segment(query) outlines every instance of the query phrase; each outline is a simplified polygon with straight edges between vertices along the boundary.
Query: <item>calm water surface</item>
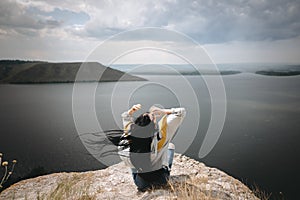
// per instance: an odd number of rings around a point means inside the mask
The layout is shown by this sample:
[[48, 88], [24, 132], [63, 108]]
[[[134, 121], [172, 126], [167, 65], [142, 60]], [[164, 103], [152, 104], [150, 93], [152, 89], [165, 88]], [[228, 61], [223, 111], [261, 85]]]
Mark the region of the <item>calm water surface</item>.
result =
[[[216, 167], [250, 185], [256, 184], [262, 189], [272, 193], [277, 198], [281, 191], [287, 199], [294, 199], [300, 196], [298, 190], [300, 177], [298, 171], [300, 167], [299, 157], [300, 106], [300, 77], [269, 77], [245, 73], [243, 74], [223, 76], [227, 98], [227, 116], [221, 136], [213, 150], [203, 159], [198, 159], [198, 153], [210, 121], [211, 104], [208, 91], [203, 80], [198, 76], [186, 76], [199, 100], [201, 118], [197, 135], [187, 150], [183, 153], [203, 162], [209, 166]], [[64, 171], [82, 171], [102, 168], [105, 166], [91, 156], [79, 139], [74, 123], [72, 109], [72, 96], [73, 84], [42, 84], [40, 85], [0, 85], [0, 135], [0, 151], [4, 153], [5, 158], [18, 160], [13, 180], [48, 173]], [[194, 105], [183, 105], [174, 93], [166, 88], [156, 84], [145, 84], [145, 82], [121, 82], [121, 90], [113, 91], [116, 83], [100, 83], [95, 93], [96, 111], [100, 124], [106, 129], [120, 126], [121, 122], [119, 115], [122, 111], [127, 109], [127, 105], [140, 102], [147, 108], [153, 104], [157, 103], [165, 107], [180, 106], [186, 107], [188, 114], [183, 128], [179, 133], [176, 143], [178, 152], [187, 148], [180, 142], [180, 138], [188, 138], [192, 136], [188, 128], [191, 124], [196, 113]], [[152, 80], [166, 79], [177, 87], [181, 87], [176, 76], [152, 76]], [[132, 92], [130, 88], [137, 84], [145, 85]], [[85, 113], [85, 105], [81, 106], [78, 112]], [[82, 83], [84, 87], [89, 87], [89, 83]], [[129, 100], [125, 98], [131, 92]], [[88, 117], [85, 123], [89, 125]], [[84, 91], [81, 98], [85, 98]], [[111, 110], [111, 105], [116, 105]]]

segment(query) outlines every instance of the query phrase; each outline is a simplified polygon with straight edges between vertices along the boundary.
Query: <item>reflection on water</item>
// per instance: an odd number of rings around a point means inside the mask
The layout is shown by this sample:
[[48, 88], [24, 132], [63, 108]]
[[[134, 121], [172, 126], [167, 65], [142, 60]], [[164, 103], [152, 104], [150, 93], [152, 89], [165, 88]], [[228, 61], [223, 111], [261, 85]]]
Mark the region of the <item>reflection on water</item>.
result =
[[[227, 115], [223, 131], [218, 142], [210, 154], [201, 160], [209, 166], [217, 167], [251, 185], [255, 182], [259, 186], [276, 194], [283, 192], [287, 198], [297, 195], [295, 175], [300, 166], [298, 159], [300, 153], [298, 147], [300, 124], [300, 77], [268, 77], [251, 74], [241, 74], [235, 75], [223, 76], [227, 97]], [[15, 179], [32, 176], [39, 174], [63, 171], [79, 171], [97, 169], [104, 167], [85, 149], [78, 137], [73, 120], [72, 109], [72, 84], [45, 84], [41, 85], [0, 85], [0, 119], [1, 123], [0, 130], [1, 135], [0, 144], [0, 149], [8, 159], [17, 159]], [[199, 130], [191, 145], [185, 153], [199, 161], [198, 152], [207, 130], [211, 115], [211, 104], [208, 91], [203, 80], [196, 76], [186, 77], [191, 84], [199, 100], [200, 116], [200, 122], [193, 121], [196, 115], [195, 104], [182, 104], [174, 92], [160, 85], [149, 84], [130, 92], [133, 85], [146, 83], [134, 82], [122, 82], [122, 90], [116, 90], [116, 83], [99, 83], [95, 96], [96, 104], [96, 114], [101, 125], [105, 129], [115, 128], [121, 125], [121, 120], [119, 116], [129, 106], [140, 101], [144, 106], [145, 110], [155, 103], [165, 107], [182, 106], [186, 107], [188, 115], [183, 127], [179, 132], [176, 140], [177, 150], [185, 149], [180, 140], [194, 136], [188, 129], [192, 124], [199, 123]], [[176, 76], [161, 76], [153, 78], [169, 80], [176, 87], [182, 87], [176, 80]], [[84, 113], [84, 104], [79, 112]], [[88, 87], [88, 83], [82, 83]], [[86, 97], [83, 92], [82, 98]], [[88, 120], [84, 123], [89, 124]]]

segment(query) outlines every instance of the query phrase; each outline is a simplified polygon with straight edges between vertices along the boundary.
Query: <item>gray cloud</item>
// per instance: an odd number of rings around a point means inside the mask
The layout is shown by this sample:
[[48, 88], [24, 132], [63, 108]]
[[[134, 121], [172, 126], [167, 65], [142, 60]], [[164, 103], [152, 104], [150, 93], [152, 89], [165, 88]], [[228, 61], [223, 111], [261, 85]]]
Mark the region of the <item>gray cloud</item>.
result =
[[4, 1], [0, 1], [0, 29], [4, 30], [8, 33], [13, 35], [17, 33], [21, 34], [25, 36], [39, 36], [42, 29], [49, 29], [58, 28], [63, 25], [63, 20], [57, 20], [50, 16], [41, 15], [40, 12], [37, 12], [30, 7], [20, 3], [16, 1]]
[[0, 10], [0, 26], [4, 27], [13, 28], [33, 28], [37, 29], [42, 28], [41, 24], [28, 14], [24, 8], [24, 7], [17, 3], [12, 1], [1, 1]]
[[[95, 47], [99, 42], [123, 31], [128, 31], [144, 27], [158, 27], [181, 32], [189, 36], [201, 44], [210, 46], [219, 55], [221, 62], [231, 56], [232, 61], [236, 59], [236, 54], [243, 51], [243, 60], [256, 60], [257, 54], [265, 58], [265, 52], [270, 52], [270, 55], [283, 55], [284, 60], [299, 60], [296, 53], [290, 58], [292, 52], [299, 52], [300, 32], [300, 2], [296, 0], [230, 0], [226, 1], [210, 0], [199, 0], [195, 1], [189, 0], [163, 0], [159, 1], [147, 0], [131, 0], [125, 1], [107, 0], [9, 0], [2, 0], [0, 4], [0, 43], [2, 47], [0, 54], [3, 58], [15, 57], [14, 53], [24, 57], [52, 59], [73, 59], [80, 55], [85, 57], [90, 47]], [[137, 42], [139, 40], [170, 41], [181, 42], [178, 38], [158, 33], [150, 34], [145, 30], [135, 34], [126, 35], [118, 40]], [[235, 52], [230, 56], [223, 52]], [[232, 50], [223, 50], [229, 47]], [[252, 53], [246, 51], [250, 48]], [[81, 48], [86, 51], [77, 50]], [[181, 45], [185, 45], [183, 40]], [[20, 44], [25, 46], [20, 48]], [[274, 60], [269, 56], [269, 60]]]
[[[274, 1], [246, 0], [242, 1], [234, 0], [222, 2], [216, 0], [208, 1], [204, 0], [196, 1], [175, 1], [169, 0], [156, 2], [150, 1], [138, 1], [132, 0], [122, 4], [116, 1], [103, 1], [87, 0], [85, 5], [80, 8], [69, 8], [78, 11], [84, 11], [91, 16], [90, 21], [85, 25], [84, 30], [74, 33], [83, 36], [102, 38], [107, 37], [125, 30], [130, 30], [139, 27], [162, 27], [177, 30], [187, 34], [202, 43], [220, 43], [238, 40], [245, 41], [278, 40], [292, 38], [299, 36], [300, 32], [300, 25], [298, 21], [300, 17], [300, 3], [292, 0], [272, 0]], [[132, 36], [132, 40], [136, 37], [140, 39], [140, 36]]]
[[168, 26], [188, 34], [199, 41], [205, 43], [219, 43], [236, 40], [248, 40], [252, 41], [263, 40], [276, 40], [296, 37], [300, 35], [300, 25], [299, 21], [300, 17], [300, 3], [296, 1], [277, 0], [269, 1], [216, 1], [203, 1], [190, 1], [190, 3], [184, 2], [169, 3], [164, 17], [168, 18]]
[[[2, 27], [21, 29], [38, 29], [59, 27], [69, 33], [82, 37], [93, 37], [102, 39], [125, 30], [130, 30], [139, 27], [160, 27], [172, 29], [185, 33], [201, 43], [221, 43], [238, 40], [243, 41], [278, 40], [292, 38], [296, 37], [300, 35], [300, 24], [298, 19], [300, 19], [300, 3], [296, 0], [242, 0], [220, 1], [215, 0], [181, 1], [172, 0], [158, 1], [154, 2], [149, 0], [143, 1], [133, 0], [121, 3], [118, 1], [99, 1], [93, 0], [79, 1], [70, 1], [46, 0], [44, 1], [17, 1], [0, 1], [0, 26]], [[56, 18], [48, 19], [36, 12], [29, 12], [31, 7], [44, 12], [48, 12], [58, 9], [85, 13], [91, 18], [81, 28], [63, 25], [63, 22], [55, 19]]]

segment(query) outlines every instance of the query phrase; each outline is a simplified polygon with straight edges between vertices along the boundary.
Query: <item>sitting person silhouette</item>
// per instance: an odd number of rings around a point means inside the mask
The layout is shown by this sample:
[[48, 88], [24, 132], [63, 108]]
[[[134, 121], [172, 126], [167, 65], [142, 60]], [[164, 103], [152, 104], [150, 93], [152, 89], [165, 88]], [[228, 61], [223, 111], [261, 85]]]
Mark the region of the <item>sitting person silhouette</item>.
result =
[[[124, 133], [120, 143], [124, 144], [128, 144], [129, 148], [121, 147], [119, 153], [120, 156], [127, 166], [131, 168], [133, 179], [139, 191], [144, 191], [150, 188], [167, 185], [173, 160], [175, 148], [174, 144], [170, 142], [185, 117], [186, 113], [185, 108], [179, 108], [163, 109], [153, 106], [149, 110], [149, 111], [142, 114], [134, 120], [133, 115], [135, 112], [141, 109], [141, 104], [136, 104], [122, 114], [122, 117], [124, 129]], [[161, 117], [161, 118], [157, 123], [157, 117]]]

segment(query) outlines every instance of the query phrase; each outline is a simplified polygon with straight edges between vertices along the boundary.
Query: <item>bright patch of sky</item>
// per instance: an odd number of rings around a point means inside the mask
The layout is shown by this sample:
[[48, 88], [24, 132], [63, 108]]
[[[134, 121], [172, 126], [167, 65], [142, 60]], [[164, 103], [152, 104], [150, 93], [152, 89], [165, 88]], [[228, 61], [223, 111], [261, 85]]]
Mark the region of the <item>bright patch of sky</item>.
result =
[[37, 16], [40, 15], [44, 17], [58, 21], [64, 24], [65, 25], [83, 25], [90, 19], [89, 15], [84, 12], [76, 12], [68, 10], [64, 10], [60, 8], [55, 8], [55, 9], [48, 12], [47, 11], [39, 10], [38, 8], [34, 7], [29, 7], [26, 12], [35, 13]]

